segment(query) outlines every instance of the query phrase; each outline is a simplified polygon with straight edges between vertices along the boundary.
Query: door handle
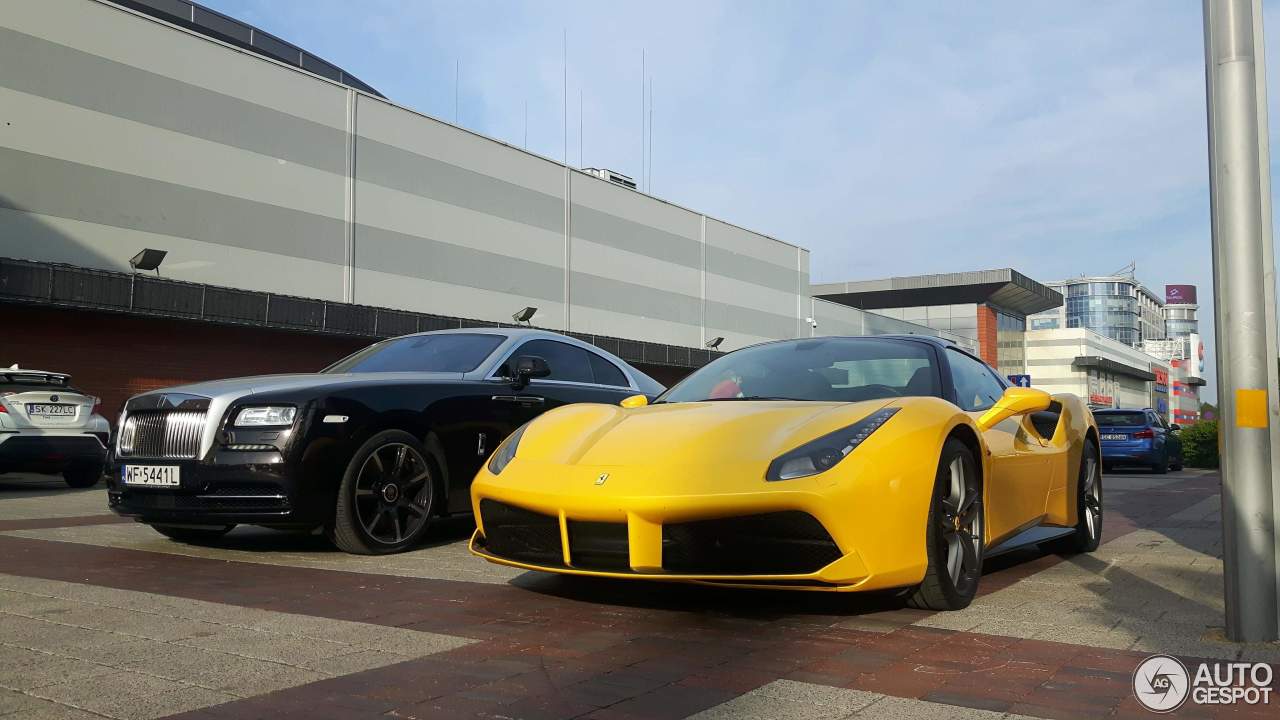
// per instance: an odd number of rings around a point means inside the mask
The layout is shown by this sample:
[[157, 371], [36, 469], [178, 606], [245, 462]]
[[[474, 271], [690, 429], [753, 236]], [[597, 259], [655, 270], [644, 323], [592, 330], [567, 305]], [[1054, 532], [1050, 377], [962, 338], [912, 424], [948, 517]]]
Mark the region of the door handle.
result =
[[509, 402], [527, 406], [536, 405], [540, 405], [545, 403], [545, 398], [537, 396], [521, 395], [494, 395], [491, 399], [495, 401]]

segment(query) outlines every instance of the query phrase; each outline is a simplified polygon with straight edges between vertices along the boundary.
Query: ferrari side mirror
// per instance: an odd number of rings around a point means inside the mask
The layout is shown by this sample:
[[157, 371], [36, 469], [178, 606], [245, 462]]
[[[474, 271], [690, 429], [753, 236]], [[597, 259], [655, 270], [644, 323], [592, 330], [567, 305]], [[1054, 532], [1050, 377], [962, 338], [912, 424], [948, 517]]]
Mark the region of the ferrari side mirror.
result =
[[636, 408], [643, 407], [648, 405], [648, 397], [642, 394], [638, 394], [627, 397], [620, 402], [620, 405], [625, 408]]
[[1006, 389], [1000, 399], [976, 421], [981, 431], [985, 431], [1011, 417], [1047, 410], [1052, 405], [1052, 396], [1043, 390], [1021, 387], [1011, 387]]

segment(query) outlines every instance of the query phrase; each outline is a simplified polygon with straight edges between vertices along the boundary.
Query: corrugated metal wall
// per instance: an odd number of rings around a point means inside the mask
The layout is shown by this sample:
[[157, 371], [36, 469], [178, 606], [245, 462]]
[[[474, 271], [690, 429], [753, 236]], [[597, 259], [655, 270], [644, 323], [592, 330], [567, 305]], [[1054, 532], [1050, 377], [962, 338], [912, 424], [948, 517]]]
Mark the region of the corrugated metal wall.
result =
[[527, 305], [538, 306], [538, 325], [689, 346], [723, 335], [726, 347], [803, 334], [808, 311], [808, 251], [572, 171], [571, 233], [565, 233], [565, 170], [562, 165], [442, 123], [381, 100], [96, 0], [48, 0], [4, 3], [0, 29], [0, 255], [118, 270], [143, 246], [169, 250], [162, 274], [196, 282], [498, 321]]

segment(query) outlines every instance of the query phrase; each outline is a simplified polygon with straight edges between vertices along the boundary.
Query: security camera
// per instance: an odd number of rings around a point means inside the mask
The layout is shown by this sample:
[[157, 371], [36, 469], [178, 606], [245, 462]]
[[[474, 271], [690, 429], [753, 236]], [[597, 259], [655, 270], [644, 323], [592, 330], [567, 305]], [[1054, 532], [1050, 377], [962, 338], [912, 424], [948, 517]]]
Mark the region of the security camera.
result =
[[815, 329], [818, 327], [818, 323], [815, 318], [811, 317], [806, 317], [806, 322], [811, 325], [811, 327]]

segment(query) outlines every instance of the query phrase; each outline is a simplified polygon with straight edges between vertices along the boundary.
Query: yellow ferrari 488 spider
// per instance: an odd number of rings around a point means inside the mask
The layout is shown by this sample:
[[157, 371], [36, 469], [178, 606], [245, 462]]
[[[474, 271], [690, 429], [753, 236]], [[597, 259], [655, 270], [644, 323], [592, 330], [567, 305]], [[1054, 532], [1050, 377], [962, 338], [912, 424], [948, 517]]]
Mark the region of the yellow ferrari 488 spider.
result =
[[962, 609], [975, 596], [985, 557], [1033, 543], [1064, 552], [1090, 552], [1099, 545], [1103, 510], [1097, 428], [1087, 407], [1076, 397], [1011, 386], [985, 363], [947, 341], [921, 336], [800, 338], [757, 345], [724, 355], [689, 376], [650, 405], [639, 395], [618, 405], [576, 404], [549, 411], [515, 432], [498, 447], [471, 486], [477, 525], [471, 551], [495, 563], [558, 573], [777, 588], [846, 591], [903, 588], [912, 606], [931, 609]]

